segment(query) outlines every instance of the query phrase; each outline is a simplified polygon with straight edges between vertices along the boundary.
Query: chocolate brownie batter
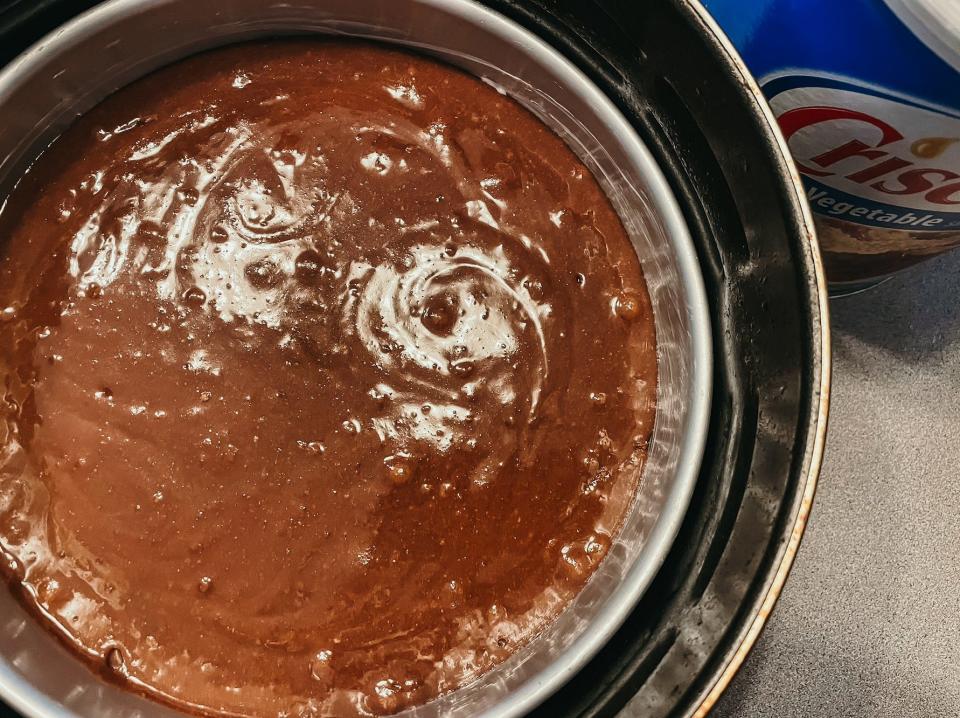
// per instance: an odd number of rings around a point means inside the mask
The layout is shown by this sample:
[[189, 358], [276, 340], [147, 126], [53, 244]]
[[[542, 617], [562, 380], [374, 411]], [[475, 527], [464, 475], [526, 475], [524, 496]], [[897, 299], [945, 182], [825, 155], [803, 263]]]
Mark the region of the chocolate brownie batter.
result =
[[304, 40], [237, 46], [182, 61], [115, 94], [77, 122], [27, 173], [0, 215], [0, 536], [13, 583], [51, 629], [120, 682], [189, 710], [256, 716], [347, 716], [391, 713], [462, 686], [512, 654], [564, 608], [603, 559], [635, 494], [655, 413], [656, 351], [650, 304], [637, 258], [613, 209], [590, 173], [556, 135], [520, 106], [474, 78], [429, 59], [369, 45]]

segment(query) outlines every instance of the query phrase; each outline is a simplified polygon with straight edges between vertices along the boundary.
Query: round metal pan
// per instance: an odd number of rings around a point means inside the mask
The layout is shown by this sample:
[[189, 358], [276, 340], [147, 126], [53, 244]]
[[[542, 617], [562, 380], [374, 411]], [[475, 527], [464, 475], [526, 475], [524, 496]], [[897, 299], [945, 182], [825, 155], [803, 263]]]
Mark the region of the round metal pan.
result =
[[[347, 36], [409, 47], [438, 57], [477, 76], [519, 101], [559, 134], [590, 168], [619, 214], [642, 263], [656, 323], [658, 352], [657, 415], [639, 489], [607, 556], [585, 586], [556, 619], [505, 662], [464, 687], [404, 714], [425, 718], [448, 715], [514, 717], [535, 708], [585, 665], [622, 623], [661, 566], [682, 521], [696, 479], [705, 438], [710, 396], [710, 324], [699, 263], [682, 214], [660, 169], [623, 115], [579, 70], [551, 46], [496, 11], [469, 0], [327, 0], [297, 3], [275, 0], [233, 0], [229, 3], [200, 3], [189, 0], [109, 0], [66, 23], [0, 70], [0, 112], [9, 119], [0, 127], [0, 194], [20, 178], [23, 169], [77, 117], [116, 89], [170, 62], [224, 44], [281, 35]], [[26, 714], [39, 717], [139, 710], [147, 716], [168, 716], [171, 712], [76, 670], [69, 657], [51, 648], [42, 627], [23, 615], [0, 630], [0, 692]], [[23, 659], [42, 652], [48, 656], [42, 668]], [[0, 598], [8, 614], [17, 614], [7, 595]]]

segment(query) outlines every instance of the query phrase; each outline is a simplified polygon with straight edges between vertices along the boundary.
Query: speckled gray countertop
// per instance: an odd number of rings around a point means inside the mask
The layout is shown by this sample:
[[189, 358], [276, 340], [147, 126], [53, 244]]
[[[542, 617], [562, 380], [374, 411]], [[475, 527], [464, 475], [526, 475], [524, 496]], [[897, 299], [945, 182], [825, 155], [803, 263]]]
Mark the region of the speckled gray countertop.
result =
[[712, 718], [953, 718], [960, 715], [960, 252], [910, 269], [872, 291], [832, 302], [834, 362], [833, 395], [826, 455], [813, 514], [790, 579], [764, 634], [714, 713]]

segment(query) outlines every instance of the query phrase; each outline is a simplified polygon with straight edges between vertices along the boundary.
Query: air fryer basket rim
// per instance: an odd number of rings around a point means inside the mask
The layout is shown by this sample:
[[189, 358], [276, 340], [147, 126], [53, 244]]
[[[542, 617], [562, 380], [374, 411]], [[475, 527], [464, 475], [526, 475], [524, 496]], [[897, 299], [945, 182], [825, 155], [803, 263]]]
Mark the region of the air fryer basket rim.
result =
[[778, 149], [778, 160], [789, 179], [809, 249], [816, 290], [814, 298], [819, 314], [821, 357], [819, 381], [819, 404], [815, 416], [811, 416], [813, 441], [809, 448], [809, 463], [801, 490], [798, 510], [775, 570], [768, 578], [760, 604], [754, 611], [739, 640], [712, 686], [693, 715], [697, 718], [702, 718], [710, 712], [741, 668], [754, 647], [782, 593], [797, 556], [807, 525], [815, 497], [824, 455], [829, 418], [832, 362], [828, 286], [812, 213], [806, 198], [806, 192], [781, 130], [758, 84], [735, 48], [704, 7], [693, 0], [685, 0], [692, 11], [722, 49], [731, 65], [736, 69], [740, 80], [752, 96]]

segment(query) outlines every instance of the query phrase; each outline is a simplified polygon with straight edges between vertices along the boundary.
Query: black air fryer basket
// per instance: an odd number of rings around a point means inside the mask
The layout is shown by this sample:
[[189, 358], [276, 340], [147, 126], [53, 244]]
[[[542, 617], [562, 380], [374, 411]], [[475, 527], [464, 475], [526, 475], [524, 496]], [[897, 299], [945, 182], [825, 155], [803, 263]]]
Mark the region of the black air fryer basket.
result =
[[[692, 504], [672, 551], [652, 585], [620, 631], [588, 665], [534, 714], [538, 718], [614, 716], [629, 701], [644, 718], [705, 716], [742, 663], [777, 598], [793, 561], [812, 501], [825, 438], [829, 388], [829, 335], [824, 278], [809, 214], [795, 170], [785, 155], [785, 146], [757, 88], [734, 51], [699, 5], [689, 0], [485, 0], [487, 4], [543, 38], [570, 58], [618, 105], [656, 157], [682, 207], [700, 256], [713, 322], [714, 386], [708, 443]], [[89, 0], [0, 0], [0, 66], [70, 17], [95, 4]]]

